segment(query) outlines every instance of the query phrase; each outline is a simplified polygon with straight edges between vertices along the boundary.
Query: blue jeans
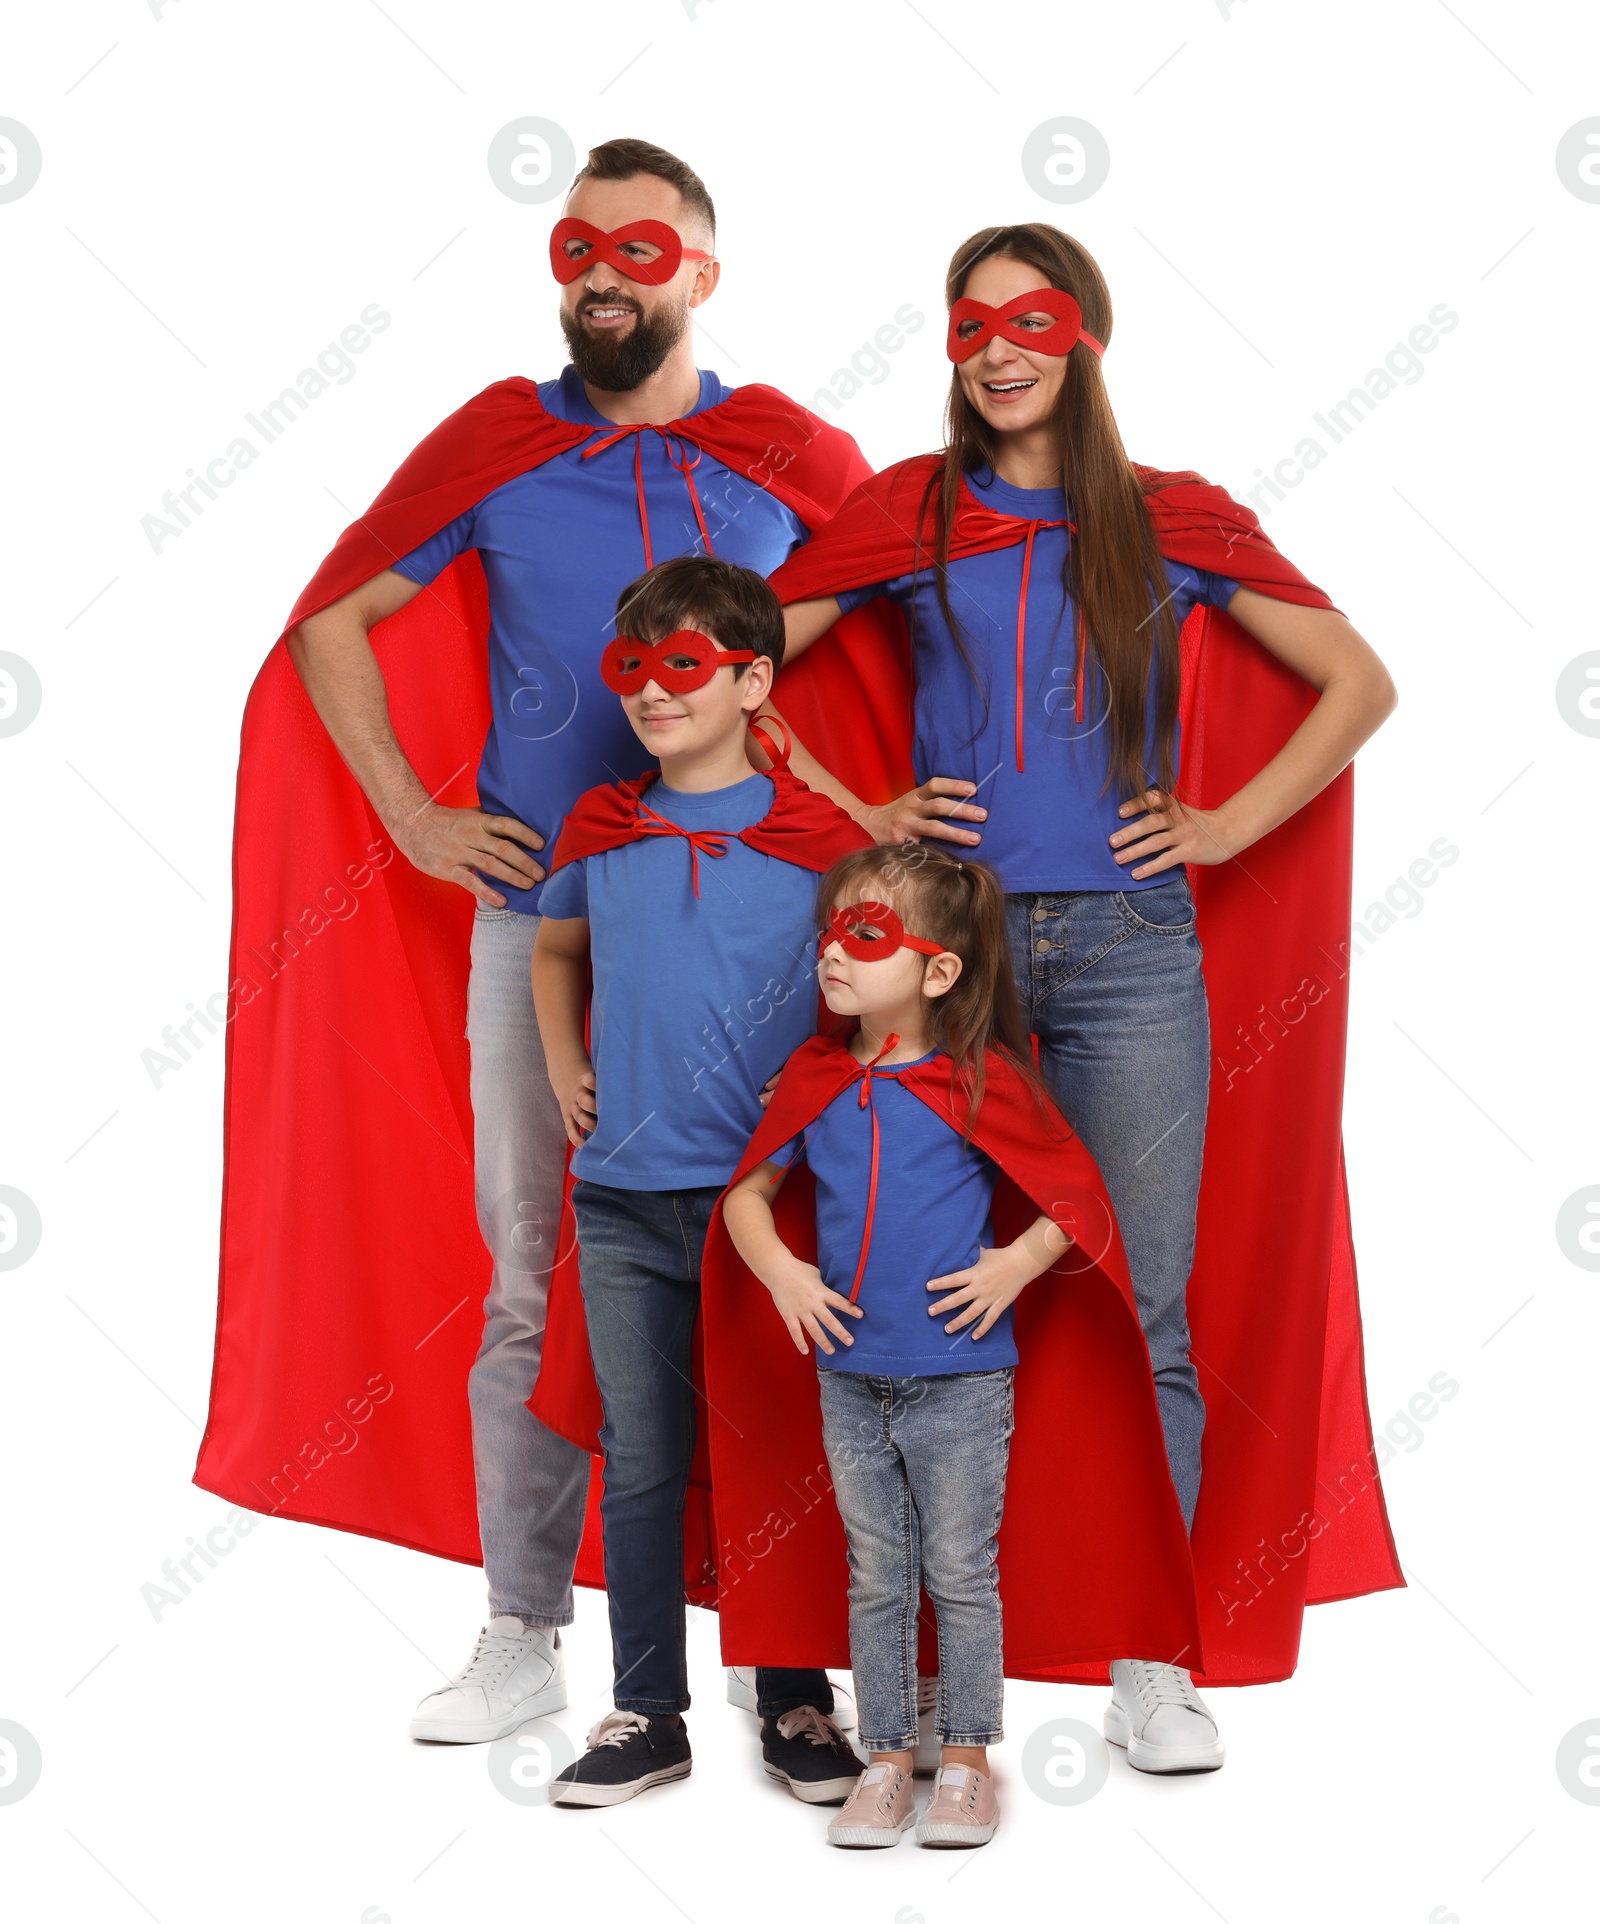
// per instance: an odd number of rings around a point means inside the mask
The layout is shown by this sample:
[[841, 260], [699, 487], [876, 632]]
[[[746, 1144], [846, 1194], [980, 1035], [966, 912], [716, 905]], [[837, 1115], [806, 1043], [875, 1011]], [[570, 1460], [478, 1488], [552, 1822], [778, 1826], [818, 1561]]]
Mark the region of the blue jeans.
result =
[[1192, 1265], [1210, 1073], [1209, 1019], [1192, 895], [1182, 870], [1169, 881], [1145, 890], [1009, 895], [1008, 926], [1025, 1023], [1039, 1040], [1040, 1068], [1054, 1099], [1099, 1166], [1117, 1216], [1150, 1357], [1171, 1474], [1186, 1523], [1191, 1525], [1199, 1489], [1205, 1411], [1189, 1346], [1185, 1291]]
[[[601, 1508], [617, 1709], [659, 1716], [690, 1706], [686, 1666], [683, 1516], [697, 1433], [691, 1343], [700, 1302], [700, 1273], [705, 1237], [720, 1190], [713, 1187], [677, 1191], [631, 1191], [580, 1180], [574, 1188], [582, 1286], [593, 1364], [603, 1407], [604, 1484]], [[829, 1714], [834, 1706], [831, 1683], [823, 1670], [758, 1668], [756, 1678], [758, 1713], [767, 1718], [808, 1703]]]
[[849, 1624], [861, 1740], [867, 1751], [911, 1750], [917, 1742], [917, 1624], [921, 1589], [925, 1586], [937, 1619], [939, 1662], [938, 1733], [945, 1744], [975, 1746], [1001, 1741], [1003, 1708], [1002, 1619], [996, 1557], [1013, 1421], [1013, 1369], [921, 1377], [884, 1377], [830, 1369], [819, 1371], [824, 1441], [850, 1556]]
[[573, 1618], [572, 1576], [584, 1521], [591, 1461], [589, 1453], [549, 1430], [525, 1407], [538, 1375], [561, 1202], [567, 1138], [548, 1077], [531, 995], [531, 951], [540, 916], [478, 907], [473, 926], [467, 1015], [475, 1137], [475, 1196], [479, 1227], [494, 1263], [481, 1346], [468, 1378], [479, 1524], [491, 1615], [508, 1614], [540, 1627], [566, 1626]]

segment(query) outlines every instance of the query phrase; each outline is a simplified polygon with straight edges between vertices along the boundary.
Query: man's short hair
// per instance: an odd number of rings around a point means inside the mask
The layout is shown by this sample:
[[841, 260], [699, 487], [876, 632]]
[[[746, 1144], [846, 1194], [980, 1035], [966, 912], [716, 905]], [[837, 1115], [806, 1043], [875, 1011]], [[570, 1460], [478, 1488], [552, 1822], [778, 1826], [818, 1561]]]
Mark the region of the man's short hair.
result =
[[584, 179], [622, 181], [644, 174], [663, 179], [677, 188], [687, 209], [702, 217], [714, 241], [716, 229], [714, 204], [702, 180], [685, 162], [656, 145], [640, 139], [621, 139], [605, 142], [590, 150], [586, 163], [574, 177], [574, 187]]
[[[690, 627], [713, 637], [726, 651], [746, 651], [772, 659], [775, 673], [782, 664], [786, 645], [782, 604], [766, 579], [756, 572], [714, 556], [681, 556], [659, 564], [623, 589], [617, 604], [616, 632], [656, 642], [679, 630]], [[736, 679], [742, 677], [746, 664], [733, 664]]]

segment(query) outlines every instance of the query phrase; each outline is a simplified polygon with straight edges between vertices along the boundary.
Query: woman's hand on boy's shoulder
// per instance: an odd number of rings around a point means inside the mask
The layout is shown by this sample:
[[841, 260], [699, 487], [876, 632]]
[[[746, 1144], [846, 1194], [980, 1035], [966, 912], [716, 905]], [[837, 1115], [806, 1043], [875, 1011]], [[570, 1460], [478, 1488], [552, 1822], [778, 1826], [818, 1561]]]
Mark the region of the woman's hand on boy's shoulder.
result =
[[976, 847], [983, 837], [975, 830], [950, 825], [962, 822], [986, 822], [988, 810], [970, 799], [977, 791], [977, 785], [964, 779], [935, 777], [887, 803], [862, 810], [857, 819], [879, 845], [896, 847], [926, 839]]

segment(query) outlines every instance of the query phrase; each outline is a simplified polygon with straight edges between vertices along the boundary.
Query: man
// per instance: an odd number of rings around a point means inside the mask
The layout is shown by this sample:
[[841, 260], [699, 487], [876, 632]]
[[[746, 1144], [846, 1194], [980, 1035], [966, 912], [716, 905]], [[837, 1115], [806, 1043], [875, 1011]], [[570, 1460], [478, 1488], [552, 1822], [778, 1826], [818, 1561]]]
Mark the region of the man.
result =
[[[213, 1408], [196, 1480], [243, 1503], [470, 1557], [450, 1480], [460, 1338], [450, 1318], [422, 1333], [434, 1266], [456, 1262], [446, 1221], [460, 1182], [443, 1150], [466, 1160], [428, 1106], [453, 1091], [452, 996], [459, 964], [440, 939], [454, 907], [390, 856], [475, 898], [467, 1008], [476, 1218], [494, 1267], [469, 1381], [472, 1461], [490, 1620], [466, 1666], [417, 1708], [414, 1738], [483, 1742], [566, 1702], [559, 1629], [569, 1622], [591, 1460], [526, 1410], [539, 1367], [563, 1178], [565, 1135], [540, 1048], [529, 979], [546, 850], [581, 790], [640, 771], [644, 752], [598, 675], [619, 589], [655, 560], [704, 550], [768, 574], [868, 472], [852, 442], [769, 389], [728, 390], [694, 365], [690, 315], [717, 287], [714, 211], [704, 185], [682, 161], [640, 140], [597, 146], [577, 178], [550, 246], [572, 366], [555, 382], [500, 382], [435, 430], [333, 552], [292, 616], [286, 647], [316, 713], [385, 833], [345, 872], [356, 890], [382, 868], [386, 908], [307, 948], [305, 918], [266, 947], [249, 925], [291, 910], [283, 866], [314, 862], [299, 840], [321, 836], [337, 807], [352, 833], [360, 816], [274, 657], [253, 690], [241, 756], [232, 1022], [221, 1302]], [[475, 551], [487, 589], [488, 714], [473, 806], [438, 799], [469, 763], [426, 781], [401, 738], [409, 732], [440, 762], [471, 738], [475, 576], [462, 570]], [[395, 1359], [277, 1468], [287, 1443], [342, 1386], [332, 1356]], [[395, 1187], [408, 1227], [358, 1190], [367, 1179]], [[259, 1021], [249, 1003], [255, 962], [271, 970], [273, 995]], [[766, 1734], [799, 1699], [757, 1704]], [[433, 1144], [383, 1094], [384, 1087], [432, 1132]], [[385, 1015], [353, 1036], [374, 999]], [[401, 1329], [394, 1302], [417, 1309]]]

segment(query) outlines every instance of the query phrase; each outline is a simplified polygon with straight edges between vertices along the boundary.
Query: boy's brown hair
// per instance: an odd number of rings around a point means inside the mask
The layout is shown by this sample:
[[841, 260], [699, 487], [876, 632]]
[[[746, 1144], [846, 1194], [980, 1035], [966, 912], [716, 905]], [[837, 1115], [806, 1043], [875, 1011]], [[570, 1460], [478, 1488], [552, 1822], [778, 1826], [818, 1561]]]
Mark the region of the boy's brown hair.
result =
[[[727, 651], [747, 651], [772, 659], [775, 674], [784, 659], [785, 633], [782, 605], [766, 579], [754, 571], [715, 557], [690, 555], [663, 562], [625, 587], [617, 602], [616, 633], [656, 642], [685, 627], [709, 634]], [[748, 664], [732, 664], [735, 680], [742, 677]]]

